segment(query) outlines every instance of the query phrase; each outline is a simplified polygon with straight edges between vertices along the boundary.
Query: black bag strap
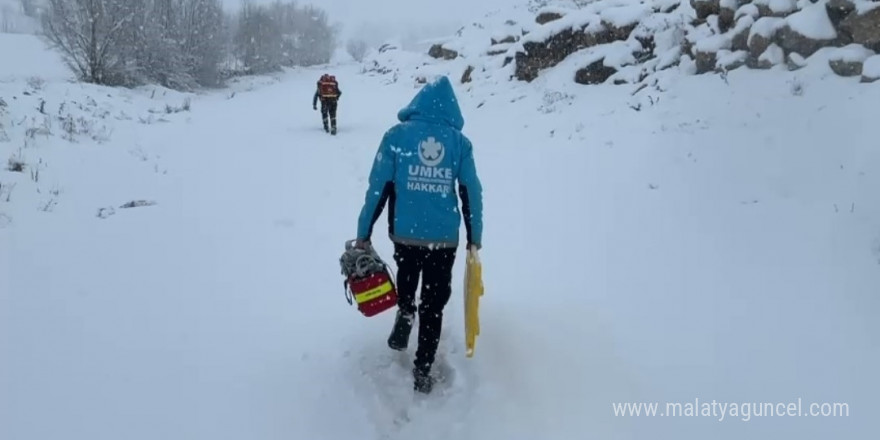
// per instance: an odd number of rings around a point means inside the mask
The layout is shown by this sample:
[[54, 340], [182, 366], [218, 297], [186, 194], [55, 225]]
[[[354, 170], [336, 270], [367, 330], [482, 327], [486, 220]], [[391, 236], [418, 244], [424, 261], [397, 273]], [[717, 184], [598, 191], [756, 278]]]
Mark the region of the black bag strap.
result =
[[353, 305], [353, 298], [351, 289], [349, 287], [349, 282], [347, 278], [343, 283], [344, 287], [344, 294], [347, 301], [349, 305]]

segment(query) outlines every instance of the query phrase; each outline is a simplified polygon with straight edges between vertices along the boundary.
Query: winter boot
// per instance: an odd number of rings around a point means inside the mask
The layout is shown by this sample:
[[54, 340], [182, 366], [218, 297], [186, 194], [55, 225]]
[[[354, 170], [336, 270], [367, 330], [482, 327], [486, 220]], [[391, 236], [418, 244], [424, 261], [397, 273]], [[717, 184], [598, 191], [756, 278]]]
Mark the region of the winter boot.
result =
[[323, 127], [325, 132], [329, 132], [330, 131], [329, 128], [328, 124], [327, 124], [325, 120]]
[[394, 350], [401, 351], [406, 350], [413, 324], [414, 316], [413, 314], [407, 315], [398, 309], [392, 331], [387, 341], [390, 348]]
[[336, 135], [337, 131], [336, 127], [334, 125], [331, 129], [330, 133], [333, 135]]
[[427, 394], [431, 393], [434, 383], [434, 379], [430, 375], [430, 367], [422, 368], [417, 366], [413, 368], [414, 386], [414, 390], [420, 393]]

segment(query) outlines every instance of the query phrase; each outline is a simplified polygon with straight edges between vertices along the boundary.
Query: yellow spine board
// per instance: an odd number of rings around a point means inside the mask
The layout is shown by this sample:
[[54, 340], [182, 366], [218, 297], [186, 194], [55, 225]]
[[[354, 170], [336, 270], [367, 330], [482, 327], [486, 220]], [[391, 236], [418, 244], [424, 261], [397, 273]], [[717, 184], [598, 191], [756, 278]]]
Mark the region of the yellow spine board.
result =
[[474, 353], [476, 338], [480, 334], [479, 311], [479, 298], [484, 294], [484, 288], [482, 280], [482, 267], [476, 250], [469, 250], [467, 255], [465, 276], [464, 281], [464, 292], [466, 351], [466, 357], [473, 357]]

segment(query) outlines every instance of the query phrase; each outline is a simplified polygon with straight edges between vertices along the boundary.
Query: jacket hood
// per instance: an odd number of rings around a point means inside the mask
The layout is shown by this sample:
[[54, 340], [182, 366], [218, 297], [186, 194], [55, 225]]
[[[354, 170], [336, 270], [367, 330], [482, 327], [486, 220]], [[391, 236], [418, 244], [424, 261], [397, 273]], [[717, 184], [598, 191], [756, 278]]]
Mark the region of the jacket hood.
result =
[[408, 105], [399, 111], [398, 118], [401, 122], [416, 120], [448, 125], [458, 130], [463, 129], [464, 121], [453, 89], [448, 77], [443, 76], [425, 85], [416, 95]]

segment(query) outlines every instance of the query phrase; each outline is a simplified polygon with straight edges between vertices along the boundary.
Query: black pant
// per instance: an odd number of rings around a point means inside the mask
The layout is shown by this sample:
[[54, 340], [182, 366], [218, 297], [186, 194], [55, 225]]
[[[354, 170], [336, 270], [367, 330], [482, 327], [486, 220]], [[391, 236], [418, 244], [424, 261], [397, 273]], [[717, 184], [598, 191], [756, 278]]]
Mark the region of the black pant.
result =
[[327, 129], [328, 127], [328, 118], [329, 120], [329, 126], [336, 129], [336, 117], [338, 100], [334, 99], [321, 99], [321, 111], [324, 128]]
[[[415, 366], [427, 370], [433, 364], [438, 346], [442, 328], [443, 311], [451, 296], [452, 271], [456, 255], [456, 248], [438, 249], [430, 249], [426, 247], [395, 244], [394, 258], [398, 268], [397, 278], [398, 306], [403, 313], [410, 315], [419, 312], [418, 347], [416, 353]], [[423, 279], [420, 304], [417, 309], [415, 301], [420, 275]]]

